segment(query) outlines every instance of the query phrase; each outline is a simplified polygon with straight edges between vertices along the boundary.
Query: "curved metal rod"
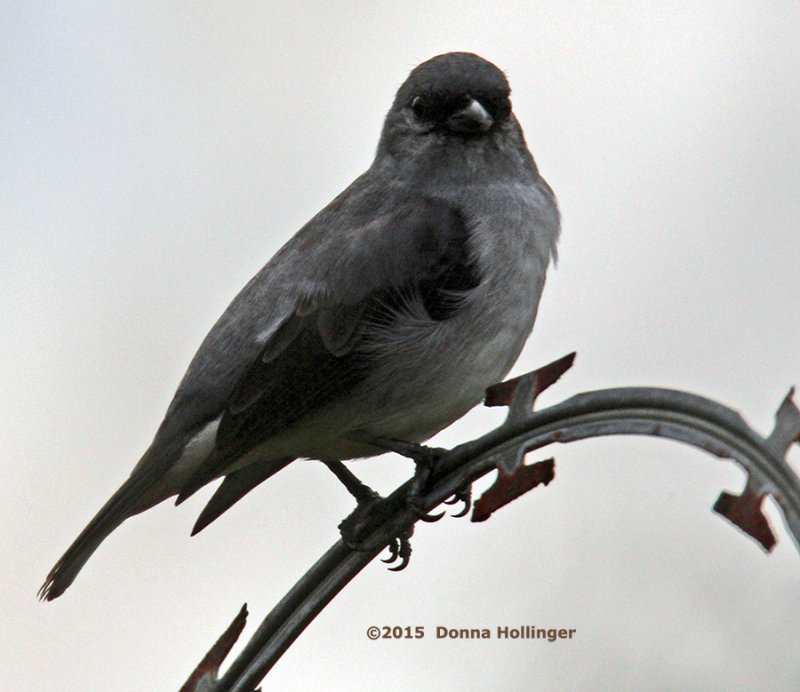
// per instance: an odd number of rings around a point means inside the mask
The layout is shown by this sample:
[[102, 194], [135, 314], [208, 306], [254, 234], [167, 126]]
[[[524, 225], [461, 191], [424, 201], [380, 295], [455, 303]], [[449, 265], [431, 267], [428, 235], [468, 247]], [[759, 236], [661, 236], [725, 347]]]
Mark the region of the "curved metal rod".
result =
[[[581, 394], [541, 411], [520, 415], [519, 407], [510, 402], [511, 414], [503, 425], [475, 440], [457, 446], [445, 454], [439, 462], [431, 491], [424, 498], [423, 506], [427, 512], [468, 484], [498, 467], [498, 461], [511, 452], [521, 461], [525, 453], [556, 442], [565, 443], [597, 436], [635, 434], [668, 438], [692, 445], [719, 457], [729, 458], [742, 465], [749, 478], [744, 494], [732, 500], [748, 503], [747, 511], [760, 513], [760, 503], [766, 493], [775, 496], [795, 543], [800, 549], [800, 480], [785, 460], [785, 452], [800, 433], [800, 413], [791, 400], [791, 391], [779, 409], [774, 432], [765, 439], [750, 428], [738, 413], [725, 406], [696, 395], [675, 390], [637, 387], [600, 390]], [[293, 641], [346, 584], [401, 532], [410, 530], [419, 517], [403, 503], [412, 482], [408, 481], [385, 500], [398, 508], [369, 535], [367, 551], [353, 551], [338, 540], [272, 610], [234, 663], [213, 688], [214, 692], [252, 692]], [[748, 516], [717, 509], [756, 538]], [[525, 392], [531, 403], [539, 391]], [[509, 470], [502, 464], [500, 476]]]

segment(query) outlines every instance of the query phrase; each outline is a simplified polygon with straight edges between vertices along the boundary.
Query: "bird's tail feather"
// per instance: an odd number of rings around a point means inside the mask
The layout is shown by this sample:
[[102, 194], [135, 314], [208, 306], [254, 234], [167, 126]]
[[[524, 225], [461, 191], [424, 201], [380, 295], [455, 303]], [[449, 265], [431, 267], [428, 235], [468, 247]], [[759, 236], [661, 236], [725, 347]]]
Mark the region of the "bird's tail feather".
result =
[[154, 480], [152, 473], [133, 473], [111, 497], [88, 524], [50, 571], [38, 594], [40, 600], [50, 601], [61, 595], [73, 581], [86, 562], [107, 536], [113, 531], [127, 518], [153, 505], [159, 500], [143, 505], [141, 499]]

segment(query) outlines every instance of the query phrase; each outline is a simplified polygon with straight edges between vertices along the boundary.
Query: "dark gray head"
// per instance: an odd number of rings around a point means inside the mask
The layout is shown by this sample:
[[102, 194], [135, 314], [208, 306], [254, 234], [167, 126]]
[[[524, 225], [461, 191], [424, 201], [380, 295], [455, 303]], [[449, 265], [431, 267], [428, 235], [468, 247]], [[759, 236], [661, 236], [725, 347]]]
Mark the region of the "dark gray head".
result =
[[432, 58], [414, 69], [399, 90], [392, 108], [393, 112], [408, 110], [410, 115], [423, 126], [441, 131], [465, 134], [479, 134], [499, 125], [510, 115], [511, 110], [509, 85], [504, 74], [493, 64], [476, 55], [469, 53], [449, 53]]
[[385, 122], [378, 150], [378, 155], [385, 154], [404, 159], [412, 159], [421, 155], [428, 157], [437, 156], [444, 149], [460, 148], [490, 150], [481, 145], [492, 141], [495, 149], [499, 144], [505, 149], [525, 149], [524, 138], [511, 109], [509, 84], [503, 72], [490, 62], [473, 53], [453, 52], [434, 57], [416, 67], [399, 89]]

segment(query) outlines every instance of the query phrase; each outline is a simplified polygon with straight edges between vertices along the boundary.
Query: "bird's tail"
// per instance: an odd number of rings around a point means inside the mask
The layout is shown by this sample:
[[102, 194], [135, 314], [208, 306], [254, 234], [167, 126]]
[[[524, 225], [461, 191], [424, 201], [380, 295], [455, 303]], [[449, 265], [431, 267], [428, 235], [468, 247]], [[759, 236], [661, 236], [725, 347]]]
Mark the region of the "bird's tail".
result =
[[84, 529], [50, 571], [45, 581], [37, 593], [40, 600], [50, 601], [61, 595], [70, 585], [89, 558], [110, 533], [114, 531], [125, 519], [155, 504], [163, 497], [143, 505], [142, 500], [143, 495], [152, 483], [151, 474], [134, 472], [111, 497]]

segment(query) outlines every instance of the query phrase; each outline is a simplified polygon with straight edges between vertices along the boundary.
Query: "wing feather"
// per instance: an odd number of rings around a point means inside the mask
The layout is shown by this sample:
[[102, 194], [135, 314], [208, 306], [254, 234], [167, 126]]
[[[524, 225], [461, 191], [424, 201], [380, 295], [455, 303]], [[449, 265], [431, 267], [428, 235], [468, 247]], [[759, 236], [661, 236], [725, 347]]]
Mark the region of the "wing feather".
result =
[[[476, 286], [481, 281], [469, 245], [469, 230], [461, 211], [440, 200], [412, 194], [403, 199], [372, 199], [373, 192], [356, 189], [333, 202], [295, 236], [242, 292], [218, 324], [219, 334], [211, 333], [208, 353], [199, 353], [195, 360], [209, 364], [216, 354], [218, 360], [244, 359], [228, 369], [235, 375], [220, 406], [222, 415], [213, 452], [180, 491], [179, 502], [219, 475], [239, 458], [305, 416], [309, 416], [357, 386], [370, 372], [372, 354], [358, 347], [369, 323], [389, 324], [408, 295], [418, 295], [432, 320], [447, 319], [459, 306], [454, 294]], [[238, 326], [252, 332], [252, 327], [241, 322], [240, 314], [253, 314], [260, 299], [265, 301], [267, 312], [277, 316], [257, 333], [269, 335], [254, 352], [251, 345], [237, 353], [220, 352], [221, 347], [236, 344], [240, 337], [232, 332]], [[206, 377], [200, 371], [194, 379], [187, 374], [186, 393], [199, 387]], [[268, 309], [276, 300], [266, 287], [279, 294], [282, 310]]]

